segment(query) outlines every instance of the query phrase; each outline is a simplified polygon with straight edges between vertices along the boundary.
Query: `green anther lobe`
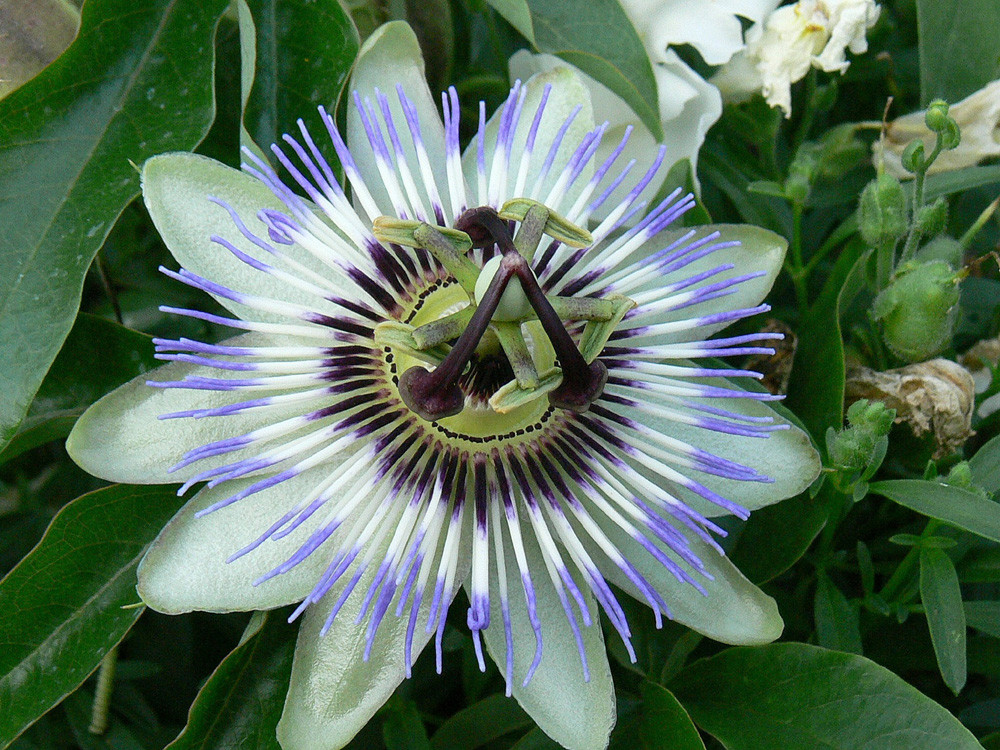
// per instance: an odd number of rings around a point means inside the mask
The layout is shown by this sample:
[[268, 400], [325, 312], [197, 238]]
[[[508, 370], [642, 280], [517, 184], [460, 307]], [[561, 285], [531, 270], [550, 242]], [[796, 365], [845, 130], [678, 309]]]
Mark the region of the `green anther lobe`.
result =
[[539, 376], [532, 357], [518, 323], [496, 321], [491, 324], [491, 328], [495, 333], [514, 372], [517, 384], [525, 389], [534, 390], [539, 386]]
[[412, 338], [418, 348], [423, 349], [433, 347], [459, 337], [468, 325], [476, 308], [470, 305], [456, 312], [442, 318], [415, 328], [412, 332]]

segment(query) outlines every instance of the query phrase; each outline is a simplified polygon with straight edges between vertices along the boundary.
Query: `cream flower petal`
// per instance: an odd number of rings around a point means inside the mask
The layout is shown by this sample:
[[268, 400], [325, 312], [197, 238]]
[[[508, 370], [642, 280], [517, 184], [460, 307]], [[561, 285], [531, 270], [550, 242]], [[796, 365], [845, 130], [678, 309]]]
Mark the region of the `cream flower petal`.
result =
[[[158, 611], [173, 614], [194, 611], [226, 612], [269, 609], [298, 602], [308, 595], [327, 565], [320, 555], [310, 556], [294, 567], [257, 585], [252, 584], [287, 562], [324, 520], [322, 515], [313, 517], [281, 538], [259, 543], [260, 537], [280, 518], [292, 510], [302, 497], [306, 497], [340, 466], [333, 463], [312, 470], [279, 486], [265, 489], [227, 507], [202, 515], [206, 509], [238, 492], [251, 487], [258, 479], [244, 479], [200, 491], [167, 525], [150, 547], [138, 570], [138, 592], [145, 603]], [[357, 457], [346, 452], [338, 458], [341, 463]], [[238, 554], [252, 548], [253, 554]]]
[[[429, 601], [420, 608], [417, 626], [410, 631], [410, 619], [389, 614], [382, 620], [375, 638], [369, 638], [368, 622], [356, 623], [364, 601], [365, 593], [376, 574], [372, 569], [361, 580], [327, 631], [328, 613], [326, 607], [312, 607], [305, 614], [298, 637], [288, 694], [277, 732], [280, 744], [289, 750], [338, 750], [346, 745], [384, 703], [408, 673], [407, 652], [415, 659], [432, 637], [423, 626], [429, 612]], [[459, 563], [459, 581], [466, 574], [468, 559]], [[341, 592], [335, 588], [328, 596], [336, 601]]]
[[[574, 624], [580, 639], [576, 642], [560, 635], [567, 627], [567, 617], [581, 618], [577, 603], [568, 604], [569, 595], [564, 592], [561, 598], [545, 573], [546, 565], [534, 540], [529, 538], [525, 543], [528, 566], [534, 577], [534, 598], [530, 615], [521, 579], [510, 565], [506, 572], [506, 587], [511, 593], [506, 607], [496, 596], [491, 605], [491, 617], [496, 626], [483, 631], [486, 646], [502, 673], [510, 674], [509, 690], [543, 731], [569, 750], [601, 750], [606, 747], [616, 716], [614, 691], [597, 609], [592, 596], [586, 595], [584, 599], [592, 625]], [[505, 617], [509, 619], [511, 642], [507, 643], [502, 626]], [[536, 627], [542, 643], [540, 657], [536, 663], [537, 652]], [[507, 554], [514, 554], [508, 545]], [[530, 670], [531, 676], [525, 685]]]
[[[377, 29], [363, 44], [355, 64], [350, 86], [351, 100], [347, 109], [347, 143], [354, 166], [341, 160], [348, 180], [355, 189], [370, 192], [371, 202], [354, 197], [359, 210], [367, 213], [370, 221], [383, 214], [433, 220], [437, 211], [451, 221], [456, 217], [460, 207], [453, 205], [443, 187], [448, 185], [444, 131], [435, 101], [426, 82], [424, 61], [415, 34], [405, 22], [391, 22]], [[377, 124], [384, 109], [391, 111], [397, 138]], [[402, 163], [411, 172], [416, 190], [408, 191], [400, 176], [399, 167]], [[423, 166], [434, 178], [426, 180], [420, 172]]]

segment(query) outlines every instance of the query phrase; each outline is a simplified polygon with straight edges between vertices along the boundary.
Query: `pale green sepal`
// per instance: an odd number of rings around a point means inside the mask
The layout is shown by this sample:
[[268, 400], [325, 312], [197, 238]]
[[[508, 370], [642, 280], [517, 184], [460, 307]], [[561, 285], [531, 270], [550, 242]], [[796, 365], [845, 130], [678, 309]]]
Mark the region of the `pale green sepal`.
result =
[[[762, 272], [762, 276], [739, 283], [729, 295], [648, 316], [642, 314], [641, 307], [637, 312], [636, 325], [647, 325], [694, 318], [719, 312], [754, 307], [764, 299], [781, 270], [788, 243], [783, 237], [771, 231], [750, 225], [717, 224], [695, 227], [696, 233], [687, 243], [693, 242], [715, 231], [720, 235], [712, 244], [739, 240], [738, 246], [719, 249], [667, 274], [653, 274], [643, 283], [633, 287], [614, 287], [615, 291], [631, 297], [653, 290], [658, 290], [720, 266], [732, 264], [734, 268], [709, 279], [706, 284], [735, 276]], [[730, 323], [721, 323], [628, 339], [630, 345], [643, 346], [663, 345], [683, 341], [699, 341], [709, 337]], [[690, 230], [673, 230], [659, 233], [641, 246], [631, 259], [648, 257], [668, 246]], [[683, 294], [691, 290], [682, 290], [676, 294]]]
[[[268, 229], [256, 216], [263, 209], [284, 210], [284, 206], [263, 183], [250, 176], [203, 156], [185, 153], [174, 153], [153, 157], [144, 163], [141, 176], [144, 201], [156, 227], [168, 248], [181, 266], [194, 273], [237, 292], [305, 306], [311, 311], [333, 315], [342, 314], [343, 310], [317, 295], [307, 292], [243, 262], [227, 249], [211, 239], [214, 234], [228, 241], [245, 253], [272, 266], [281, 267], [281, 262], [242, 236], [225, 208], [208, 200], [215, 197], [231, 206], [254, 234], [268, 242]], [[334, 289], [350, 299], [357, 296], [357, 287], [338, 271], [333, 270], [297, 245], [277, 245], [281, 252], [323, 276]], [[241, 318], [266, 322], [289, 322], [289, 318], [276, 312], [256, 310], [217, 295], [213, 295], [224, 306]]]
[[[798, 494], [809, 487], [821, 470], [821, 460], [808, 435], [794, 425], [768, 433], [767, 437], [756, 438], [716, 431], [681, 423], [669, 416], [660, 417], [655, 414], [642, 413], [637, 420], [654, 432], [675, 438], [714, 455], [750, 467], [774, 481], [756, 482], [730, 479], [686, 469], [682, 472], [720, 495], [752, 511]], [[772, 417], [777, 425], [790, 424], [767, 403], [743, 398], [714, 398], [700, 400], [711, 406], [755, 417]], [[681, 498], [695, 510], [708, 516], [717, 516], [728, 512], [685, 489], [680, 491]], [[696, 383], [731, 388], [733, 384], [721, 378], [684, 379], [685, 383]], [[655, 483], [662, 484], [664, 480], [626, 455], [626, 460]], [[657, 402], [650, 402], [652, 408]]]
[[[199, 492], [168, 524], [149, 548], [138, 569], [138, 593], [145, 603], [159, 612], [174, 614], [192, 611], [232, 612], [274, 608], [300, 601], [311, 591], [329, 563], [329, 555], [319, 550], [285, 573], [255, 586], [251, 583], [285, 562], [326, 519], [321, 511], [279, 540], [268, 540], [246, 555], [227, 563], [227, 558], [253, 542], [288, 511], [301, 501], [344, 460], [358, 460], [358, 453], [345, 451], [323, 465], [199, 518], [194, 514], [246, 488], [259, 478], [235, 480]], [[326, 549], [336, 543], [328, 541]]]
[[[777, 640], [784, 628], [776, 602], [747, 579], [728, 559], [691, 534], [686, 535], [692, 550], [704, 564], [714, 581], [687, 569], [705, 590], [704, 595], [688, 583], [682, 583], [641, 545], [598, 510], [591, 515], [600, 525], [621, 554], [660, 595], [669, 608], [673, 619], [714, 640], [733, 645], [758, 645]], [[646, 598], [630, 579], [592, 543], [587, 544], [592, 557], [606, 561], [600, 568], [608, 580], [641, 602], [648, 603]], [[677, 561], [677, 557], [651, 535], [647, 535], [649, 541]]]
[[[364, 660], [368, 619], [355, 623], [365, 596], [374, 578], [378, 564], [373, 564], [364, 574], [338, 614], [328, 632], [321, 636], [320, 632], [350, 573], [321, 600], [307, 609], [299, 633], [284, 710], [277, 728], [278, 741], [285, 750], [338, 750], [348, 743], [390, 696], [405, 675], [404, 645], [409, 613], [406, 608], [402, 617], [395, 617], [395, 602], [391, 604], [377, 632], [368, 661]], [[415, 661], [431, 637], [425, 631], [431, 597], [426, 595], [419, 611], [412, 644], [412, 656]], [[467, 550], [459, 559], [456, 581], [465, 580], [470, 566]], [[375, 560], [383, 559], [387, 540], [376, 553]]]
[[[418, 185], [422, 186], [416, 154], [397, 91], [398, 84], [416, 109], [419, 119], [421, 136], [447, 220], [453, 220], [459, 207], [451, 207], [447, 181], [444, 130], [435, 100], [426, 82], [424, 61], [416, 36], [408, 24], [402, 21], [393, 21], [378, 27], [363, 44], [356, 61], [350, 85], [351, 97], [347, 106], [347, 143], [360, 173], [377, 206], [386, 214], [394, 214], [393, 205], [385, 188], [353, 97], [356, 92], [363, 101], [368, 98], [382, 119], [375, 93], [376, 88], [387, 97], [394, 124], [401, 141], [409, 167]], [[428, 196], [420, 189], [426, 208], [430, 209]]]
[[[549, 193], [585, 135], [594, 129], [594, 116], [588, 92], [575, 72], [567, 67], [560, 67], [531, 77], [526, 83], [527, 93], [513, 141], [506, 182], [507, 188], [499, 194], [500, 203], [510, 197], [524, 197], [544, 203], [552, 211], [567, 213], [593, 173], [593, 163], [588, 163], [571, 188], [549, 198]], [[526, 141], [547, 83], [552, 85], [530, 158], [526, 182], [523, 190], [518, 196], [513, 195], [522, 160], [526, 158]], [[478, 138], [472, 138], [463, 155], [463, 170], [467, 184], [471, 187], [470, 205], [488, 205], [489, 195], [478, 195], [477, 158]], [[566, 132], [548, 174], [537, 189], [535, 185], [551, 146], [561, 126], [578, 105], [581, 109]], [[491, 172], [492, 157], [502, 115], [502, 106], [487, 123], [485, 145], [487, 177]]]
[[[218, 378], [237, 378], [247, 376], [244, 372], [219, 370], [183, 363], [172, 363], [134, 379], [97, 401], [78, 420], [67, 440], [66, 447], [71, 458], [86, 471], [109, 481], [131, 484], [157, 484], [180, 483], [196, 473], [219, 464], [221, 460], [236, 461], [249, 455], [246, 449], [221, 457], [204, 461], [174, 473], [167, 473], [167, 469], [178, 462], [186, 452], [216, 440], [236, 436], [296, 413], [296, 406], [267, 410], [255, 409], [218, 418], [160, 420], [160, 414], [216, 407], [247, 399], [246, 393], [205, 390], [155, 388], [147, 385], [146, 381], [177, 381], [192, 373]], [[256, 334], [247, 334], [222, 343], [235, 346], [276, 345], [275, 340]], [[289, 345], [302, 342], [285, 339], [282, 343]]]
[[[522, 685], [535, 653], [535, 634], [530, 622], [518, 568], [513, 562], [513, 550], [505, 543], [507, 587], [510, 595], [510, 612], [513, 647], [513, 678], [511, 686], [513, 696], [544, 732], [568, 750], [605, 750], [616, 719], [615, 695], [597, 608], [589, 592], [583, 593], [594, 625], [580, 627], [590, 675], [590, 682], [585, 682], [579, 651], [562, 606], [551, 582], [545, 573], [545, 564], [533, 538], [526, 534], [524, 541], [537, 600], [537, 610], [541, 625], [543, 644], [542, 656], [538, 668], [527, 685]], [[500, 600], [496, 570], [491, 568], [491, 624], [483, 633], [487, 649], [502, 674], [506, 674], [506, 644]]]

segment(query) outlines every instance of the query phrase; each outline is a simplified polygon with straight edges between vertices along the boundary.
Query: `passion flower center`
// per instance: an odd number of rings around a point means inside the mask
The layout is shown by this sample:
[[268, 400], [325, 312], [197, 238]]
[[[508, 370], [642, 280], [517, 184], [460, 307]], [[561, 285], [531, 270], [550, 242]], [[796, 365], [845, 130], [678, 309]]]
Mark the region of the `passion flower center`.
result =
[[[624, 312], [635, 304], [628, 300], [547, 298], [528, 263], [545, 233], [572, 246], [587, 246], [590, 235], [536, 203], [518, 199], [507, 204], [501, 214], [489, 206], [467, 210], [450, 230], [416, 222], [379, 218], [373, 228], [380, 239], [429, 249], [467, 293], [474, 304], [465, 309], [415, 329], [397, 323], [375, 332], [385, 342], [404, 346], [436, 367], [412, 366], [398, 377], [401, 400], [417, 415], [432, 422], [461, 413], [465, 407], [469, 365], [488, 331], [496, 337], [515, 379], [495, 392], [489, 403], [500, 414], [545, 394], [553, 407], [582, 412], [604, 391], [608, 369], [595, 357]], [[536, 319], [558, 362], [559, 366], [539, 375], [520, 326]], [[587, 359], [568, 332], [563, 317], [599, 324], [585, 339], [599, 344]], [[495, 247], [501, 252], [480, 271], [465, 254], [472, 246]], [[451, 340], [455, 343], [438, 362], [428, 351]], [[514, 220], [521, 222], [516, 238], [510, 230]]]

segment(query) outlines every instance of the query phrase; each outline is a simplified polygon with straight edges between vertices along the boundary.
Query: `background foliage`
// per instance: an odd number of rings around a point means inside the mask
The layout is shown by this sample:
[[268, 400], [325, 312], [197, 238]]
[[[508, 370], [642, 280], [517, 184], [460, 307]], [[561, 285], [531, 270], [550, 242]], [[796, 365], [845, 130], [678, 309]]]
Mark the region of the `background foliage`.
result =
[[[281, 613], [165, 617], [143, 609], [134, 591], [134, 571], [144, 548], [180, 504], [170, 488], [105, 487], [69, 462], [61, 444], [77, 416], [102, 394], [153, 366], [151, 335], [219, 337], [206, 323], [163, 316], [157, 305], [205, 305], [205, 301], [155, 271], [172, 262], [139, 201], [136, 164], [164, 150], [198, 151], [237, 167], [239, 145], [269, 144], [322, 104], [338, 105], [362, 36], [388, 17], [408, 17], [424, 44], [432, 88], [454, 84], [467, 104], [483, 97], [493, 109], [507, 93], [506, 60], [522, 46], [557, 54], [619, 93], [654, 133], [660, 130], [652, 69], [638, 38], [614, 0], [432, 0], [357, 7], [353, 15], [335, 0], [208, 0], [87, 0], [74, 43], [41, 73], [0, 99], [0, 486], [0, 709], [0, 748], [274, 747], [296, 632]], [[726, 110], [701, 152], [702, 207], [714, 221], [757, 223], [789, 237], [794, 251], [772, 297], [773, 315], [797, 335], [786, 403], [826, 452], [827, 480], [808, 493], [763, 510], [731, 535], [729, 554], [778, 601], [787, 628], [779, 644], [728, 649], [672, 623], [658, 632], [643, 606], [629, 612], [640, 661], [632, 665], [609, 638], [620, 709], [611, 747], [755, 750], [810, 748], [1000, 748], [1000, 591], [1000, 416], [975, 419], [976, 435], [947, 456], [903, 424], [871, 439], [877, 460], [851, 467], [839, 463], [834, 448], [844, 424], [845, 368], [855, 362], [880, 370], [902, 364], [884, 345], [870, 315], [866, 243], [858, 236], [857, 197], [874, 173], [867, 151], [878, 130], [853, 133], [859, 147], [822, 150], [834, 125], [879, 120], [890, 95], [894, 113], [908, 112], [941, 95], [955, 102], [1000, 75], [1000, 11], [993, 0], [899, 0], [885, 3], [868, 52], [836, 79], [813, 72], [795, 90], [795, 115], [787, 121], [758, 99]], [[553, 745], [503, 692], [497, 670], [479, 673], [462, 614], [446, 635], [445, 674], [439, 678], [426, 658], [351, 746], [359, 748], [545, 748]], [[999, 334], [1000, 282], [987, 254], [998, 247], [998, 224], [991, 220], [966, 248], [958, 324], [946, 357]], [[959, 237], [997, 193], [1000, 167], [986, 165], [928, 179], [927, 197], [949, 196], [949, 233]], [[821, 167], [808, 172], [805, 197], [789, 197], [792, 180], [818, 152]], [[75, 13], [65, 2], [42, 2], [37, 12]], [[87, 731], [104, 717], [106, 732]]]

